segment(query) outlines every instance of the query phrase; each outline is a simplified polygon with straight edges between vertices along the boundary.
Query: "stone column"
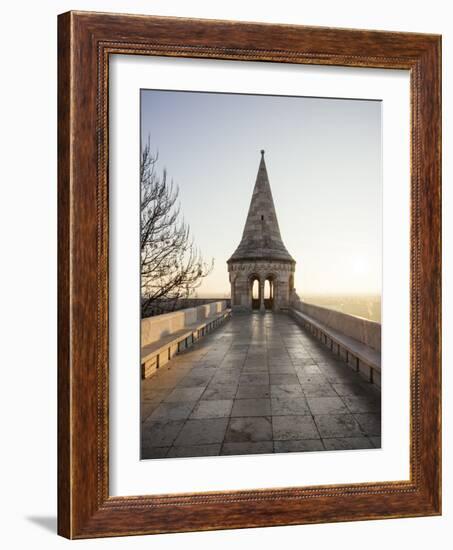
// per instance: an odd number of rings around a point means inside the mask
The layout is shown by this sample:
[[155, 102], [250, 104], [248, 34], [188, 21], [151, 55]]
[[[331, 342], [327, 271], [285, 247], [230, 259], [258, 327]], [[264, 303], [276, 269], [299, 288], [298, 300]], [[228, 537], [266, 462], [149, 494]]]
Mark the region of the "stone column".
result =
[[260, 289], [259, 293], [260, 301], [260, 312], [265, 312], [264, 299], [264, 293], [265, 281], [264, 281], [260, 279], [260, 283], [259, 281], [260, 286], [259, 289]]

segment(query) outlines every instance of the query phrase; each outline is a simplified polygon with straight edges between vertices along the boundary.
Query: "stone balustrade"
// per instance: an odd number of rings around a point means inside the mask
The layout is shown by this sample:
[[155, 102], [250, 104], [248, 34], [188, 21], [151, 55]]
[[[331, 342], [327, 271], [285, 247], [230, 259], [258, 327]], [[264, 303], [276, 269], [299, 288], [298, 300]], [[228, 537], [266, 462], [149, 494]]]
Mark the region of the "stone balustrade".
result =
[[229, 317], [230, 313], [225, 300], [221, 300], [198, 306], [147, 318], [141, 320], [141, 355], [142, 377], [147, 378], [153, 374], [158, 368], [170, 360], [175, 354], [191, 345], [198, 339], [215, 328], [222, 322]]
[[347, 314], [323, 307], [310, 304], [297, 300], [293, 300], [290, 312], [297, 322], [306, 328], [332, 350], [337, 352], [341, 358], [370, 381], [380, 386], [381, 382], [381, 324], [373, 321]]

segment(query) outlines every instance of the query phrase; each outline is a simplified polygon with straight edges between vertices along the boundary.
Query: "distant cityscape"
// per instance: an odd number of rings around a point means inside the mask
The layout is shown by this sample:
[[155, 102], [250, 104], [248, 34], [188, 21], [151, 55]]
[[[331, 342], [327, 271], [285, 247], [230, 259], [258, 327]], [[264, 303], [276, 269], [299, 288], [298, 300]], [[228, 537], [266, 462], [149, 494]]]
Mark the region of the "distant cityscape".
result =
[[[338, 294], [327, 295], [325, 294], [305, 294], [301, 293], [301, 298], [304, 302], [328, 308], [348, 314], [381, 323], [381, 295], [376, 295], [354, 294], [356, 295]], [[194, 294], [193, 301], [206, 302], [222, 299], [229, 300], [231, 295], [227, 292], [214, 294]]]
[[381, 295], [337, 295], [304, 295], [301, 297], [305, 302], [328, 308], [348, 314], [360, 317], [381, 323]]

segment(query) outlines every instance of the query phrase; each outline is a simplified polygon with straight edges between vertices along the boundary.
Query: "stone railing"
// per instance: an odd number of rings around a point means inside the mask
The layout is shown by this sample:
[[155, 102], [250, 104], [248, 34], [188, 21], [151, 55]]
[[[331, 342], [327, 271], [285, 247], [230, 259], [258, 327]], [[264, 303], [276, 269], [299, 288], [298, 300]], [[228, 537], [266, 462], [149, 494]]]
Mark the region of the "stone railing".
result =
[[293, 300], [290, 312], [297, 322], [305, 326], [313, 334], [332, 350], [336, 352], [350, 365], [372, 382], [380, 386], [381, 372], [381, 324], [373, 321], [347, 314], [323, 307], [310, 304], [297, 300]]
[[146, 318], [158, 315], [161, 315], [195, 307], [221, 301], [226, 301], [226, 307], [230, 307], [231, 300], [228, 298], [198, 298], [192, 297], [190, 298], [182, 298], [175, 300], [160, 300], [149, 305], [146, 309], [145, 314]]
[[223, 300], [195, 307], [146, 318], [141, 320], [141, 355], [142, 377], [146, 378], [152, 375], [159, 367], [163, 365], [177, 353], [193, 344], [197, 340], [216, 327], [230, 316], [230, 311], [227, 307], [227, 302]]
[[343, 333], [376, 350], [381, 352], [381, 324], [373, 321], [340, 312], [334, 310], [300, 301], [299, 303], [292, 305], [297, 309], [329, 327]]

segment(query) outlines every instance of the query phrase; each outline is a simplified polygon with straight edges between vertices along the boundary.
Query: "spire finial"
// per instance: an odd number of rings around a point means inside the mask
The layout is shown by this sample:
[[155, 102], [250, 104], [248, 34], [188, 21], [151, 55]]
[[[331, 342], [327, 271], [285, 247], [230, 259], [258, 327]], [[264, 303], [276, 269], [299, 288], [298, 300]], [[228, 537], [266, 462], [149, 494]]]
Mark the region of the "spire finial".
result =
[[260, 149], [262, 150], [259, 152], [261, 152], [261, 156], [264, 157], [265, 150], [264, 149]]

